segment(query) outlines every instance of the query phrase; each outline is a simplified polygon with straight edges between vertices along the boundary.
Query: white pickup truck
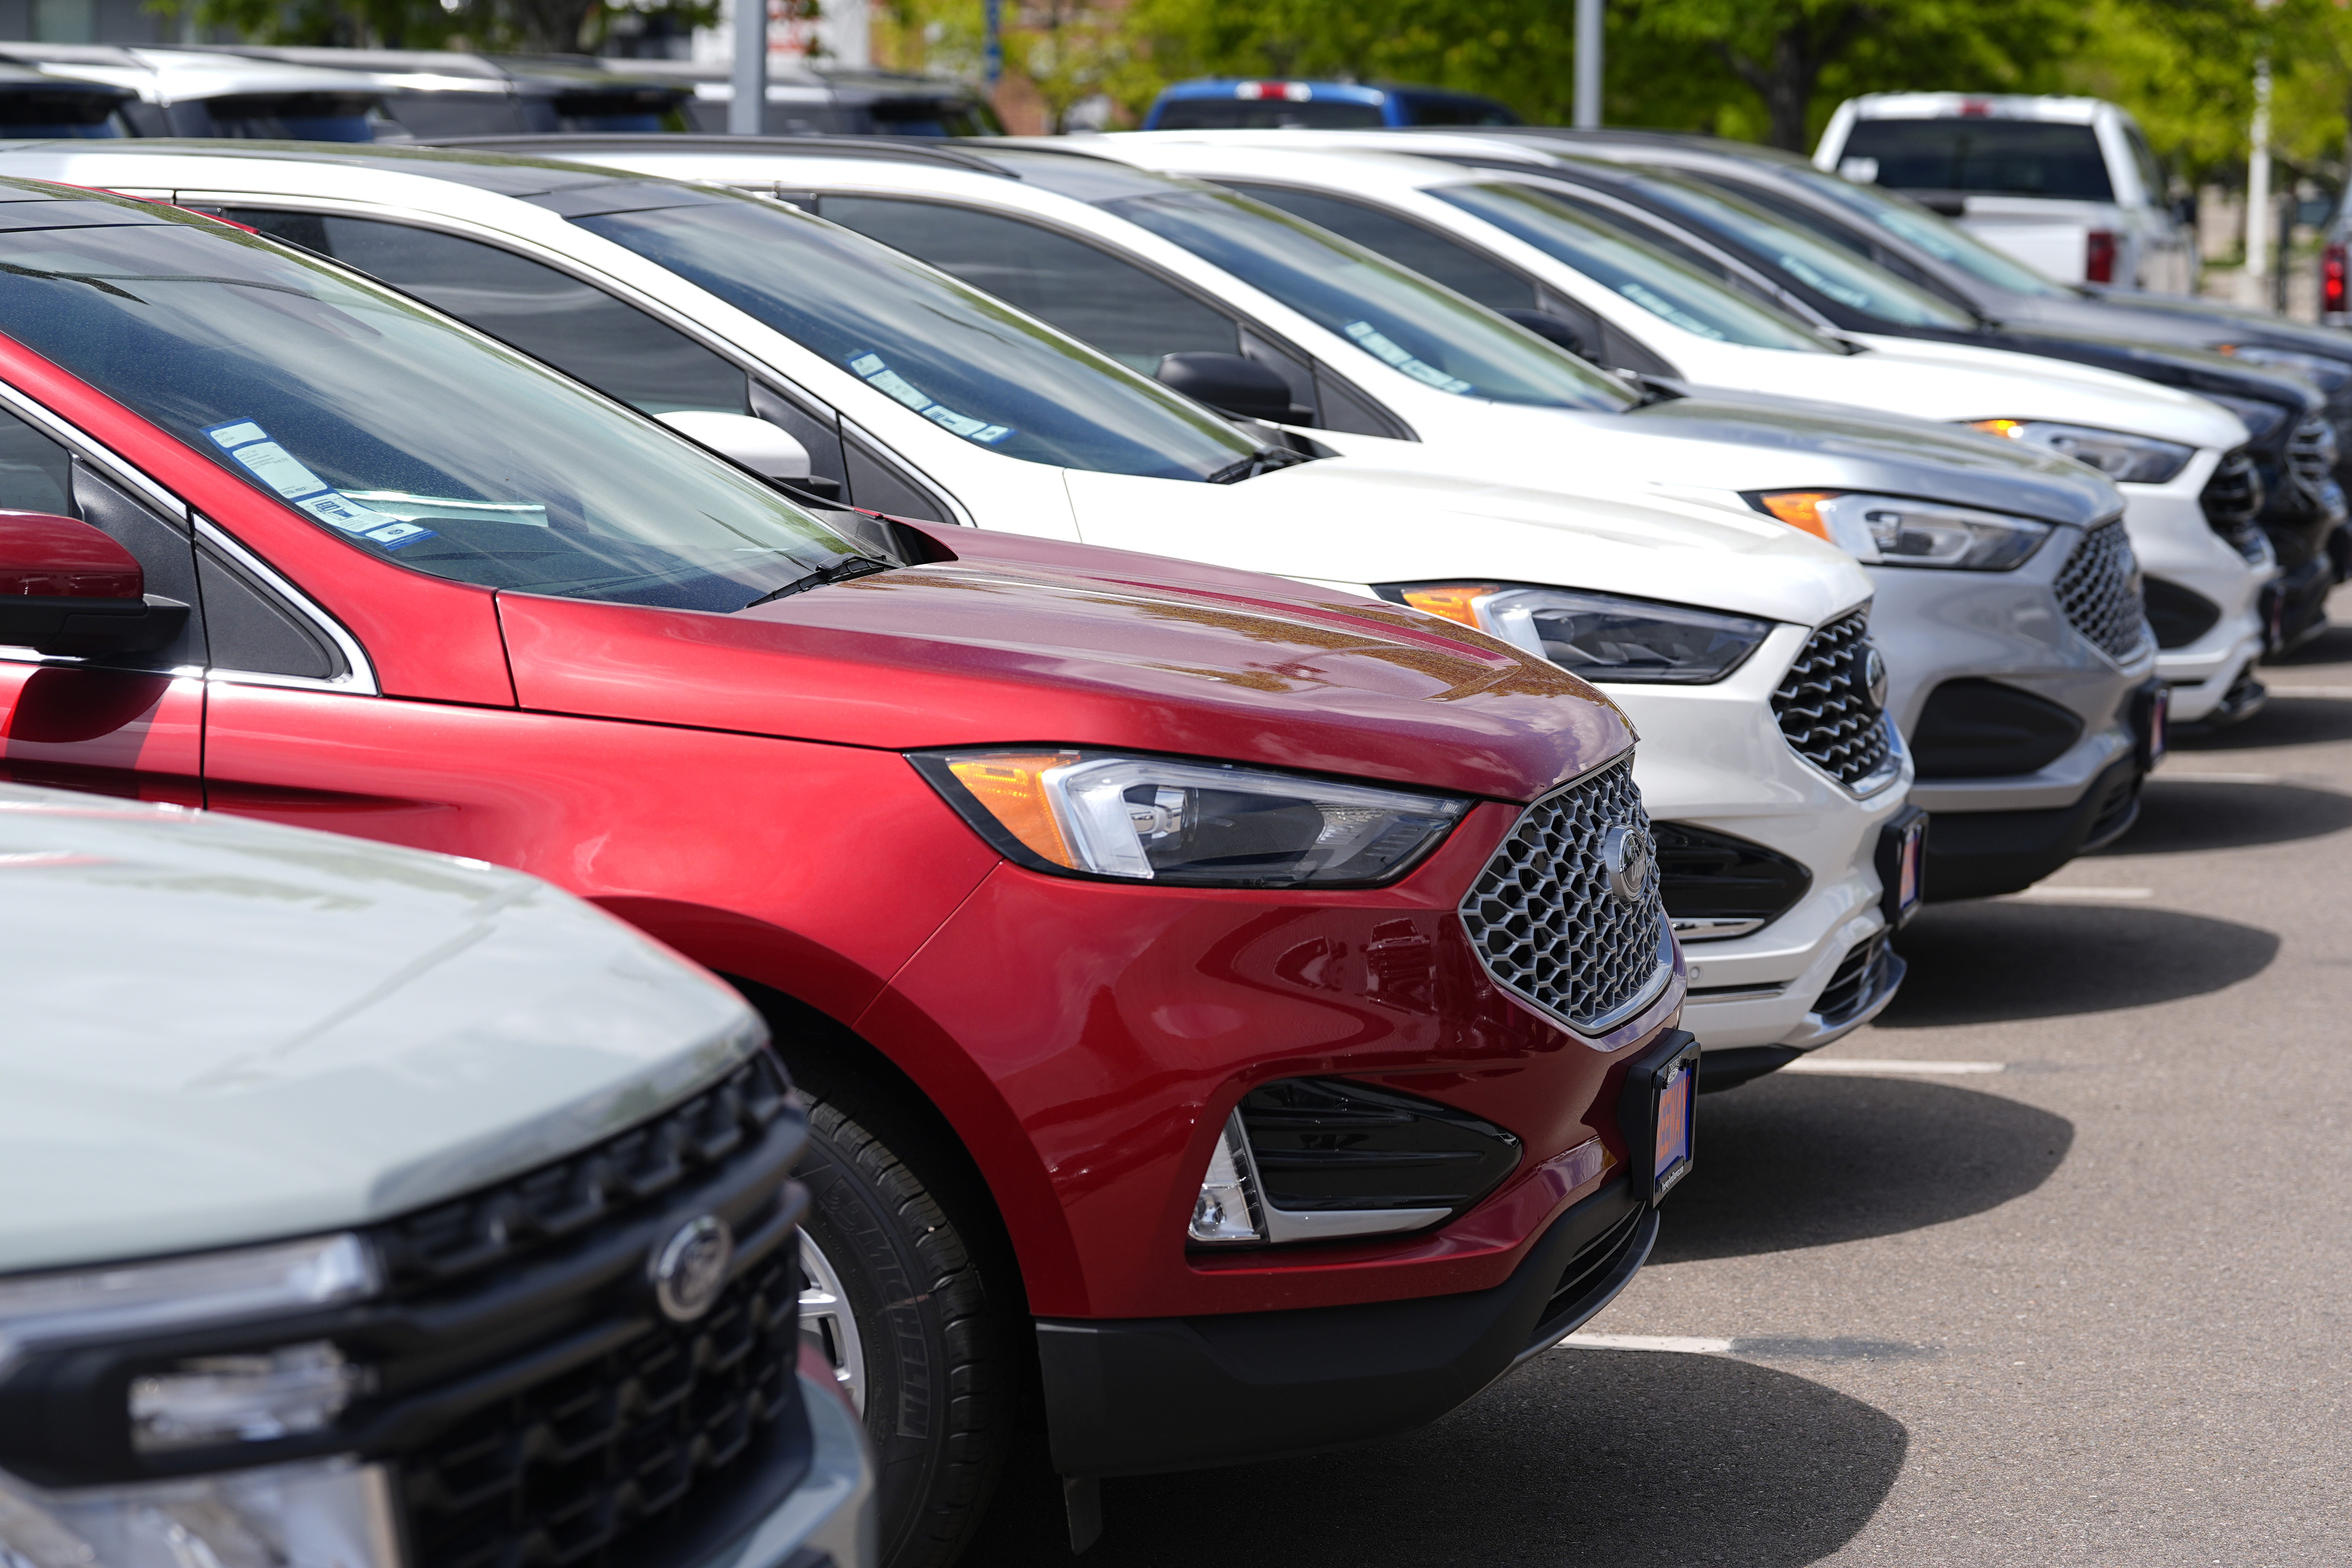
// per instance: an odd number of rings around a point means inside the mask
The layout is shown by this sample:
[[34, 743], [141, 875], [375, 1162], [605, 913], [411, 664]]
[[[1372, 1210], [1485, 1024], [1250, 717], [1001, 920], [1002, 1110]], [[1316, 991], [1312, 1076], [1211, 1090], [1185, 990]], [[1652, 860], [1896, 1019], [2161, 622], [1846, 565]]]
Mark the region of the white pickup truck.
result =
[[2097, 99], [1921, 92], [1867, 95], [1845, 101], [1834, 112], [1813, 155], [1816, 165], [1860, 182], [1897, 189], [1951, 218], [2055, 280], [2181, 294], [2196, 293], [2199, 258], [2187, 203], [2168, 203], [2168, 178], [2140, 128], [2123, 109]]

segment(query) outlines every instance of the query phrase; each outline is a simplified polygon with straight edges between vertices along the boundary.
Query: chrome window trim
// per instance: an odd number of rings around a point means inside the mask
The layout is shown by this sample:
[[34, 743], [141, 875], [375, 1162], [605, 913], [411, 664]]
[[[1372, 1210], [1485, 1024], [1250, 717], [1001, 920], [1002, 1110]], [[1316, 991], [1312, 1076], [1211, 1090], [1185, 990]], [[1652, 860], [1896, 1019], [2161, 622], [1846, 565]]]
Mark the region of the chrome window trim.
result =
[[257, 578], [339, 648], [348, 666], [345, 676], [316, 678], [210, 667], [205, 680], [223, 684], [264, 686], [374, 697], [383, 695], [371, 662], [363, 647], [346, 628], [227, 532], [200, 514], [192, 514], [197, 541], [215, 549]]

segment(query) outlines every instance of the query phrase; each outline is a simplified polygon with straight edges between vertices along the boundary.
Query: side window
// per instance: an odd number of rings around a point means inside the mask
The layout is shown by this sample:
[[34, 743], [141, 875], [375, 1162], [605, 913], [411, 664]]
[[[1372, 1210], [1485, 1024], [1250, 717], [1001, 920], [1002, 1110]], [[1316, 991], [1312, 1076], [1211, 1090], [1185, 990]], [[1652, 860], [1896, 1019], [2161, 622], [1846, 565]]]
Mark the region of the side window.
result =
[[63, 515], [77, 515], [71, 501], [71, 462], [64, 448], [6, 412], [0, 409], [0, 510], [37, 511]]
[[391, 222], [234, 206], [221, 210], [226, 217], [354, 267], [645, 412], [655, 415], [681, 410], [746, 411], [746, 376], [739, 367], [646, 313], [564, 273], [490, 245]]
[[2139, 127], [2126, 120], [2123, 128], [2147, 204], [2152, 206], [2164, 206], [2169, 199], [2169, 184], [2161, 163], [2147, 142]]
[[1353, 200], [1250, 182], [1224, 181], [1228, 187], [1351, 240], [1494, 310], [1537, 309], [1537, 290], [1528, 279], [1470, 247], [1423, 226]]
[[821, 199], [819, 215], [917, 258], [1075, 336], [1147, 375], [1154, 374], [1163, 354], [1180, 352], [1240, 353], [1238, 328], [1228, 316], [1155, 275], [1091, 245], [1027, 221], [931, 202], [827, 195]]

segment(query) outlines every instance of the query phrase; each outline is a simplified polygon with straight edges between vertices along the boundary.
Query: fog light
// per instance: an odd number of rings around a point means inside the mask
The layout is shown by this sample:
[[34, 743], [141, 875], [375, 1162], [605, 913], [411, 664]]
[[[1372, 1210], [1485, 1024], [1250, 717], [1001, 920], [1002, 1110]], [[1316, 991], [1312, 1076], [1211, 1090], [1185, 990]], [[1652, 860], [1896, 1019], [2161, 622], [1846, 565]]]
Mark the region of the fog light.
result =
[[1203, 1173], [1188, 1232], [1192, 1242], [1203, 1245], [1255, 1244], [1265, 1239], [1255, 1188], [1254, 1167], [1238, 1109], [1229, 1116]]
[[184, 1360], [172, 1372], [134, 1379], [128, 1394], [134, 1447], [142, 1452], [160, 1452], [234, 1441], [262, 1441], [323, 1430], [365, 1388], [367, 1371], [350, 1363], [331, 1342], [314, 1342], [262, 1352]]

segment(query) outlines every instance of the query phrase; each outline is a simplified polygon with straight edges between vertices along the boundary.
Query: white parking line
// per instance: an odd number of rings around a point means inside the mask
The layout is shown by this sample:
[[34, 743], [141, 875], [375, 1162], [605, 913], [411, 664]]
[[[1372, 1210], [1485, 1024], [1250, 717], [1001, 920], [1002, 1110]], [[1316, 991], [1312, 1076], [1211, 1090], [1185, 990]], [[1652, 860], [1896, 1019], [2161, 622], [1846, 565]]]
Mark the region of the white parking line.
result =
[[2148, 776], [2151, 782], [2244, 784], [2266, 784], [2279, 783], [2282, 775], [2269, 773], [2180, 773], [2168, 770], [2161, 770]]
[[2267, 689], [2270, 696], [2339, 700], [2352, 699], [2352, 687], [2336, 686], [2300, 686], [2270, 684]]
[[2088, 901], [2143, 900], [2154, 898], [2153, 889], [2147, 888], [2115, 887], [2055, 886], [2043, 884], [2032, 886], [2006, 897], [2030, 900]]
[[1563, 1338], [1554, 1348], [1571, 1349], [1601, 1349], [1710, 1354], [1730, 1353], [1733, 1342], [1727, 1338], [1579, 1333]]
[[1782, 1073], [1863, 1076], [1896, 1075], [1969, 1075], [1999, 1073], [2006, 1070], [2009, 1064], [1994, 1061], [1800, 1058], [1779, 1069]]

